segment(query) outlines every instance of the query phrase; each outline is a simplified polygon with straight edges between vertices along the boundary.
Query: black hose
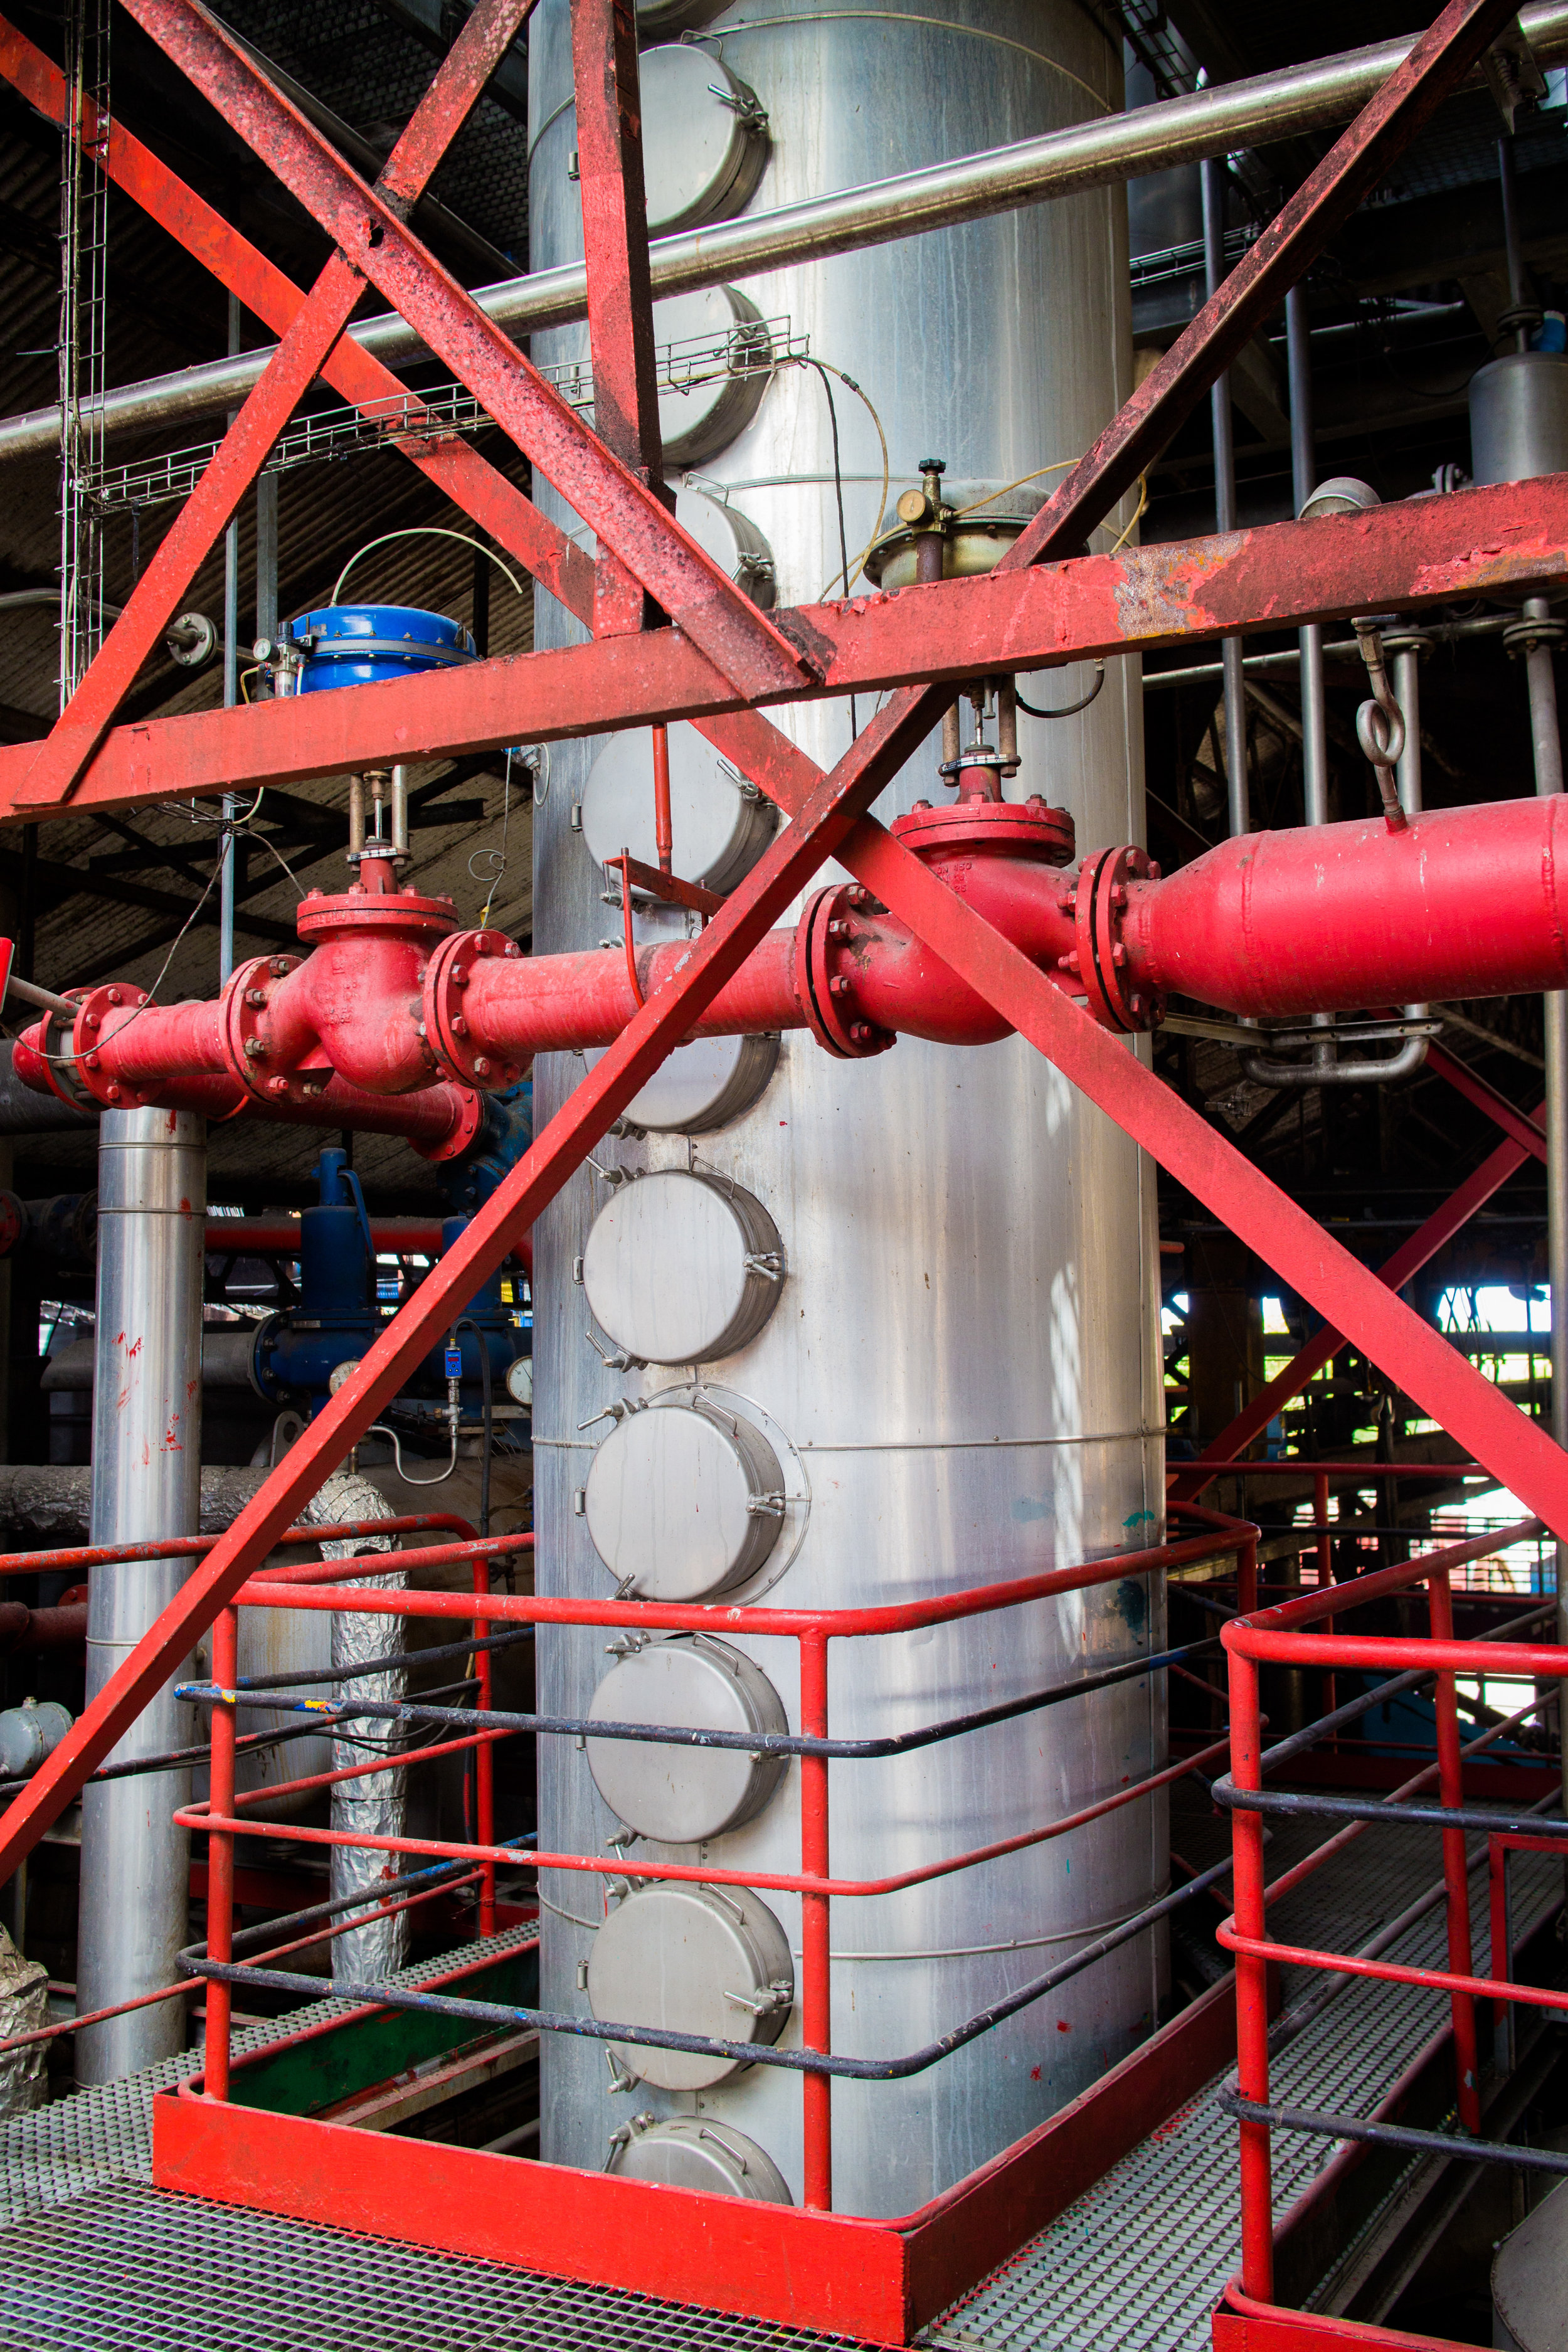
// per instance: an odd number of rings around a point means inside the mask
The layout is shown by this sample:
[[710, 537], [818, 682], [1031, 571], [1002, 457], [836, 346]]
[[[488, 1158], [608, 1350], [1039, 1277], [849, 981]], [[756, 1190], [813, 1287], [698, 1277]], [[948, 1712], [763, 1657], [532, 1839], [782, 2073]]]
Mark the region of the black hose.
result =
[[475, 1333], [480, 1360], [483, 1399], [483, 1449], [481, 1465], [479, 1514], [479, 1534], [482, 1539], [490, 1534], [490, 1480], [493, 1435], [493, 1410], [492, 1372], [487, 1337], [472, 1317], [465, 1317], [453, 1325], [454, 1331], [471, 1330]]
[[1095, 681], [1089, 692], [1077, 701], [1058, 708], [1045, 708], [1032, 705], [1015, 688], [1015, 698], [1018, 709], [1037, 718], [1047, 719], [1063, 718], [1077, 714], [1087, 709], [1098, 697], [1105, 682], [1105, 666], [1102, 659], [1097, 661]]

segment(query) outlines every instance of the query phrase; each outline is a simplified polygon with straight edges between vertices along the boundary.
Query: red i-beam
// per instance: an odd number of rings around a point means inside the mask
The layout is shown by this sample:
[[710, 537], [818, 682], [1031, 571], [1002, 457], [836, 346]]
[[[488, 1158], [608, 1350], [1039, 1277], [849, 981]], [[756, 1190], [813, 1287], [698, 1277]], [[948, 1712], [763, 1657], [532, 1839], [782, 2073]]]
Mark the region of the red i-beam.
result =
[[[11, 1809], [0, 1838], [0, 1874], [13, 1868], [240, 1584], [319, 1482], [386, 1403], [445, 1322], [452, 1298], [471, 1294], [502, 1257], [513, 1232], [532, 1221], [825, 857], [838, 854], [941, 957], [1365, 1350], [1550, 1523], [1568, 1533], [1568, 1477], [1552, 1443], [1277, 1188], [865, 814], [870, 803], [941, 713], [941, 690], [913, 688], [899, 696], [826, 779], [752, 714], [728, 723], [752, 749], [793, 820], [708, 927], [682, 976], [643, 1008], [340, 1391]], [[1098, 482], [1103, 511], [1135, 473], [1149, 438], [1166, 436], [1413, 131], [1471, 66], [1510, 12], [1500, 0], [1455, 0], [1220, 294], [1206, 307], [1133, 404], [1004, 563], [1014, 571], [1086, 531]], [[442, 312], [450, 280], [426, 304], [410, 273], [429, 262], [398, 222], [369, 209], [363, 186], [345, 207], [341, 171], [325, 190], [310, 167], [311, 136], [188, 0], [132, 0], [135, 13], [294, 186], [321, 195], [319, 210], [400, 310], [452, 330], [439, 349], [460, 375], [474, 345]], [[614, 551], [669, 611], [665, 584], [680, 571], [681, 536], [639, 483], [646, 499]], [[735, 670], [763, 667], [771, 651], [752, 633]], [[727, 609], [709, 635], [733, 655]], [[711, 625], [716, 615], [697, 595], [693, 617]], [[1012, 649], [999, 642], [990, 659], [1006, 665]]]

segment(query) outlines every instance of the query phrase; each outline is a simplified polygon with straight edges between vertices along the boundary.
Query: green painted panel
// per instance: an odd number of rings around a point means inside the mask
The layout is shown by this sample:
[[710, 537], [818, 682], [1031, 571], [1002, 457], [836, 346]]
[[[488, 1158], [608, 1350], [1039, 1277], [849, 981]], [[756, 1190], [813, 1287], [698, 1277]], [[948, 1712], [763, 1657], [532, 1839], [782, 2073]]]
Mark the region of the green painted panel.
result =
[[[386, 2011], [376, 2016], [350, 2021], [234, 2070], [231, 2093], [236, 2103], [276, 2113], [309, 2115], [390, 2079], [424, 2062], [489, 2038], [497, 2029], [479, 2027], [472, 2020], [412, 2011]], [[531, 2006], [538, 2000], [538, 1952], [510, 1953], [448, 1987], [440, 1988], [462, 1998]]]

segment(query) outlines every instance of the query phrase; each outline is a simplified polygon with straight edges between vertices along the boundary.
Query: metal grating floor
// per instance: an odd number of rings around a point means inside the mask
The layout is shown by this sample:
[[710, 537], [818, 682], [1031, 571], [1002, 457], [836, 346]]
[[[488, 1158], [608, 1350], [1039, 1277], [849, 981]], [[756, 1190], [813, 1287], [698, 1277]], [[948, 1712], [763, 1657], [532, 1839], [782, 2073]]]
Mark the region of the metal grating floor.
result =
[[[845, 2340], [795, 2332], [164, 2194], [146, 2187], [151, 2093], [195, 2064], [185, 2059], [11, 2123], [0, 2137], [6, 2234], [0, 2271], [0, 2352], [854, 2352]], [[936, 2352], [1207, 2352], [1212, 2308], [1237, 2260], [1235, 2125], [1214, 2105], [1215, 2084], [925, 2334]], [[1277, 2059], [1277, 2095], [1366, 2113], [1442, 2011], [1440, 2002], [1418, 1989], [1353, 1984]], [[1372, 1832], [1277, 1910], [1282, 1931], [1349, 1950], [1433, 1883], [1441, 1869], [1437, 1837]], [[1281, 2212], [1334, 2152], [1328, 2143], [1279, 2133], [1275, 2139], [1275, 2193]], [[1550, 1904], [1562, 1880], [1547, 1857], [1519, 1858], [1516, 1917]], [[1436, 1912], [1394, 1948], [1394, 1957], [1441, 1961], [1445, 1928]], [[1271, 1874], [1318, 1838], [1311, 1825], [1287, 1825], [1270, 1849]], [[1486, 1955], [1484, 1906], [1477, 1923], [1477, 1959]], [[284, 2028], [247, 2029], [251, 2048]]]
[[[12, 2224], [111, 2182], [151, 2180], [152, 2101], [155, 2093], [200, 2070], [200, 2055], [192, 2052], [0, 2124], [0, 2226]], [[349, 2014], [358, 2005], [329, 1997], [274, 2022], [258, 2023], [235, 2032], [234, 2054], [245, 2054], [325, 2019]], [[412, 1985], [451, 1969], [451, 1953], [406, 1969], [398, 1980]], [[499, 1955], [531, 1941], [536, 1930], [522, 1926], [489, 1940], [486, 1952]], [[5, 2288], [0, 2286], [0, 2326], [5, 2324]]]
[[606, 2290], [544, 2279], [497, 2264], [466, 2262], [132, 2185], [89, 2195], [18, 2228], [6, 2241], [0, 2292], [0, 2345], [8, 2352], [774, 2352], [794, 2345], [805, 2352], [854, 2352], [842, 2339], [804, 2335]]

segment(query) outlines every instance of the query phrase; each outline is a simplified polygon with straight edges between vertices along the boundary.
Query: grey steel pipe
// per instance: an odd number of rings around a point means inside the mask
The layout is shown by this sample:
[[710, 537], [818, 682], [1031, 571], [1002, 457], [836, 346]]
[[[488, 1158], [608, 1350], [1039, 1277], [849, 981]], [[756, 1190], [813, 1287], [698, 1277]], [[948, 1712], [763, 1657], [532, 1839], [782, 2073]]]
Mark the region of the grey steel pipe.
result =
[[[97, 1376], [94, 1390], [91, 1541], [100, 1545], [197, 1532], [200, 1515], [201, 1382], [190, 1376], [200, 1361], [205, 1198], [205, 1122], [190, 1115], [148, 1109], [104, 1114], [100, 1126]], [[107, 2008], [173, 1981], [187, 1931], [189, 1837], [170, 1817], [189, 1794], [188, 1774], [92, 1785], [84, 1791], [77, 1987], [80, 2010]], [[97, 1568], [89, 1584], [86, 1695], [89, 1704], [180, 1587], [191, 1562], [153, 1559]], [[185, 2036], [184, 2005], [162, 2003], [85, 2030], [77, 2039], [77, 2078], [83, 2084], [107, 2082], [180, 2052]], [[185, 1746], [193, 1736], [187, 1711], [171, 1696], [176, 1674], [112, 1753], [115, 1761]]]
[[88, 1129], [99, 1124], [97, 1116], [53, 1097], [41, 1095], [20, 1082], [15, 1076], [13, 1042], [0, 1040], [0, 1137]]
[[[1234, 836], [1250, 831], [1247, 748], [1243, 640], [1233, 636], [1221, 642], [1229, 832]], [[1229, 373], [1226, 371], [1215, 380], [1210, 394], [1216, 531], [1223, 534], [1237, 529], [1234, 433]], [[1206, 294], [1212, 299], [1226, 275], [1224, 248], [1226, 183], [1223, 163], [1212, 157], [1204, 161], [1201, 172], [1203, 232]]]
[[[1310, 331], [1304, 288], [1298, 286], [1287, 296], [1286, 311], [1293, 500], [1298, 516], [1317, 487], [1310, 373]], [[1323, 633], [1321, 625], [1310, 625], [1299, 631], [1303, 741], [1305, 821], [1311, 825], [1328, 822], [1327, 730], [1323, 669]]]
[[[943, 163], [658, 240], [649, 247], [653, 292], [659, 297], [738, 279], [785, 265], [850, 252], [1274, 140], [1341, 124], [1365, 104], [1408, 54], [1414, 39], [1403, 37], [1161, 102]], [[109, 391], [100, 412], [105, 431], [216, 415], [244, 399], [267, 366], [273, 347], [262, 346], [238, 356]], [[484, 310], [519, 337], [586, 317], [586, 276], [582, 262], [570, 262], [474, 290]], [[50, 406], [0, 421], [0, 458], [55, 453], [61, 431], [58, 408]], [[1568, 57], [1568, 0], [1542, 0], [1520, 16], [1538, 60], [1545, 64]], [[387, 312], [353, 329], [353, 341], [386, 362], [419, 357], [424, 347], [400, 316]]]

